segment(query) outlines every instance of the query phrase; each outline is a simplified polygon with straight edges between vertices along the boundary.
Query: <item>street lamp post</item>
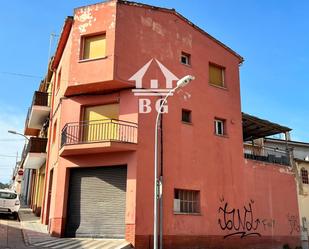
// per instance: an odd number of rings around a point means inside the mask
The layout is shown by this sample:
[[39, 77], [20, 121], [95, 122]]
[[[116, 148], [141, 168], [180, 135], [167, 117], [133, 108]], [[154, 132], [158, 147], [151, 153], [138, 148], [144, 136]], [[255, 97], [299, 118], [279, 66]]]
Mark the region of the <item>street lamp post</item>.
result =
[[[19, 135], [25, 138], [25, 144], [26, 146], [27, 142], [31, 141], [30, 140], [28, 137], [21, 133], [17, 132], [13, 130], [8, 130], [8, 133], [16, 135]], [[22, 196], [22, 199], [26, 199], [24, 200], [26, 203], [27, 197], [27, 191], [25, 195], [26, 196]], [[27, 181], [29, 184], [30, 175], [31, 174], [28, 174]], [[18, 159], [18, 156], [17, 157]], [[16, 160], [17, 162], [17, 159]]]
[[[162, 113], [162, 109], [165, 104], [167, 101], [168, 97], [169, 97], [178, 89], [185, 86], [193, 80], [195, 79], [195, 77], [190, 75], [187, 75], [178, 81], [176, 87], [170, 90], [162, 101], [157, 113], [155, 125], [155, 137], [154, 158], [154, 244], [153, 248], [158, 249], [158, 201], [162, 196], [162, 179], [158, 179], [158, 129], [159, 123]], [[162, 240], [162, 235], [160, 232], [160, 243], [161, 248], [159, 249], [163, 249]], [[160, 222], [162, 222], [161, 219]]]
[[12, 133], [11, 134], [23, 136], [25, 139], [29, 141], [29, 138], [23, 134], [22, 133], [18, 133], [18, 132], [12, 130], [8, 130], [8, 133]]

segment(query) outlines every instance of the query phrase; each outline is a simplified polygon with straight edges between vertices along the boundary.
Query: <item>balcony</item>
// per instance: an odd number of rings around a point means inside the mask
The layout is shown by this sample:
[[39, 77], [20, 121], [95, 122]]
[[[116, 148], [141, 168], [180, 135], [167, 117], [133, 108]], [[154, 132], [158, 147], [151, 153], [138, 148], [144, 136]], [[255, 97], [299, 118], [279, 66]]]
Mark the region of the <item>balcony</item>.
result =
[[25, 125], [25, 135], [34, 136], [32, 135], [37, 135], [39, 130], [40, 130], [48, 117], [50, 112], [50, 108], [48, 104], [48, 97], [49, 97], [48, 93], [44, 92], [35, 91], [33, 98], [32, 104], [28, 111], [27, 117]]
[[289, 152], [286, 150], [284, 150], [272, 147], [262, 146], [253, 145], [245, 143], [244, 146], [244, 158], [264, 162], [273, 164], [277, 164], [286, 166], [290, 166]]
[[43, 138], [31, 137], [28, 143], [24, 148], [23, 155], [22, 155], [24, 159], [23, 167], [26, 168], [32, 169], [36, 169], [40, 168], [45, 161], [46, 159], [46, 154], [47, 138]]
[[106, 120], [88, 121], [70, 123], [66, 124], [62, 131], [61, 138], [61, 146], [60, 155], [63, 156], [87, 154], [110, 152], [132, 151], [136, 150], [137, 142], [137, 129], [138, 127], [136, 123], [112, 119], [104, 119]]

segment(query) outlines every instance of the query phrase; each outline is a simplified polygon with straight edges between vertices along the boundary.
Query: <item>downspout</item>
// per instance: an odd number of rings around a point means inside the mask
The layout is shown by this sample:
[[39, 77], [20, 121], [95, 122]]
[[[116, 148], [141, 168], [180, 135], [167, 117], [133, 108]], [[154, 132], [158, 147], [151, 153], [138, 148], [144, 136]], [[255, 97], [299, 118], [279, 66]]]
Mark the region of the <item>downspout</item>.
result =
[[[163, 115], [161, 115], [160, 124], [160, 176], [161, 186], [163, 186], [163, 149]], [[162, 249], [163, 247], [163, 189], [161, 192], [160, 207], [159, 205], [160, 211], [159, 210], [160, 220], [160, 225], [159, 230], [160, 232], [159, 237], [160, 235], [159, 241], [160, 247], [158, 248]]]
[[288, 155], [290, 163], [292, 170], [292, 172], [294, 172], [296, 180], [296, 184], [297, 183], [299, 188], [298, 190], [298, 194], [303, 194], [303, 185], [300, 177], [299, 174], [297, 165], [295, 161], [294, 154], [294, 149], [291, 147], [290, 149], [288, 141], [290, 140], [290, 133], [286, 131], [285, 136], [286, 148]]
[[[304, 191], [303, 190], [303, 185], [302, 180], [299, 174], [298, 169], [298, 165], [294, 157], [294, 148], [291, 147], [290, 149], [289, 144], [290, 138], [290, 134], [291, 133], [287, 132], [285, 134], [285, 139], [287, 151], [289, 157], [290, 163], [292, 170], [293, 173], [294, 171], [296, 182], [296, 187], [297, 195], [296, 199], [298, 207], [299, 226], [302, 228], [301, 217], [302, 213], [301, 210], [301, 206], [299, 202], [299, 195], [303, 195]], [[300, 241], [302, 241], [302, 229], [300, 229], [299, 233], [300, 237]]]
[[[49, 157], [50, 153], [51, 143], [50, 137], [52, 129], [52, 124], [51, 126], [52, 121], [54, 106], [55, 85], [54, 82], [49, 83], [52, 84], [52, 93], [51, 100], [50, 104], [51, 104], [50, 116], [48, 132], [47, 154], [46, 161], [45, 178], [44, 187], [43, 198], [42, 209], [41, 222], [47, 225], [49, 221], [49, 217], [46, 217], [45, 221], [43, 220], [43, 216], [46, 215], [46, 209], [49, 208], [45, 206], [49, 203], [46, 203], [46, 192], [49, 181]], [[57, 70], [51, 69], [50, 69], [54, 74], [56, 71]]]

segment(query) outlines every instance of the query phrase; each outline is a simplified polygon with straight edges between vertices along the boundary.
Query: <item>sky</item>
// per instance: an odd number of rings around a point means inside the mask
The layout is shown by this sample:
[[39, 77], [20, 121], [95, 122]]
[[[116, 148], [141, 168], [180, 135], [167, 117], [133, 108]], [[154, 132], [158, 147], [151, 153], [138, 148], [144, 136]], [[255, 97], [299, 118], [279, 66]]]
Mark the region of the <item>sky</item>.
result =
[[[309, 142], [308, 126], [309, 122], [309, 106], [308, 102], [309, 86], [309, 1], [305, 0], [293, 1], [284, 0], [280, 1], [270, 0], [239, 0], [233, 1], [227, 0], [215, 1], [205, 0], [183, 1], [143, 0], [143, 3], [175, 9], [194, 23], [230, 47], [244, 57], [245, 61], [240, 68], [242, 104], [242, 111], [293, 128], [292, 136], [293, 140]], [[49, 53], [49, 41], [51, 32], [59, 34], [66, 16], [73, 15], [73, 8], [99, 2], [91, 0], [43, 0], [29, 0], [27, 1], [3, 1], [1, 16], [2, 20], [0, 46], [1, 53], [0, 72], [0, 182], [8, 182], [11, 176], [17, 153], [21, 154], [24, 142], [23, 137], [6, 133], [9, 129], [23, 132], [27, 110], [30, 105], [33, 93], [38, 87], [41, 78], [45, 75]]]

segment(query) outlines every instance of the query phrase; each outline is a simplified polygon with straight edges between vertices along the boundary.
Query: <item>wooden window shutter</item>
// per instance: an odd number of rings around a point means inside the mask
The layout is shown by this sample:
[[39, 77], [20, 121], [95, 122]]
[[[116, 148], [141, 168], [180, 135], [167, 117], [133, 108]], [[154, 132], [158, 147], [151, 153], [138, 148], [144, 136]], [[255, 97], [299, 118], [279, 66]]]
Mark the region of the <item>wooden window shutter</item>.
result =
[[223, 87], [224, 85], [224, 68], [211, 64], [209, 64], [209, 83], [215, 85]]
[[90, 59], [101, 58], [106, 56], [106, 38], [105, 34], [101, 35], [98, 35], [84, 38], [84, 44], [83, 59]]

